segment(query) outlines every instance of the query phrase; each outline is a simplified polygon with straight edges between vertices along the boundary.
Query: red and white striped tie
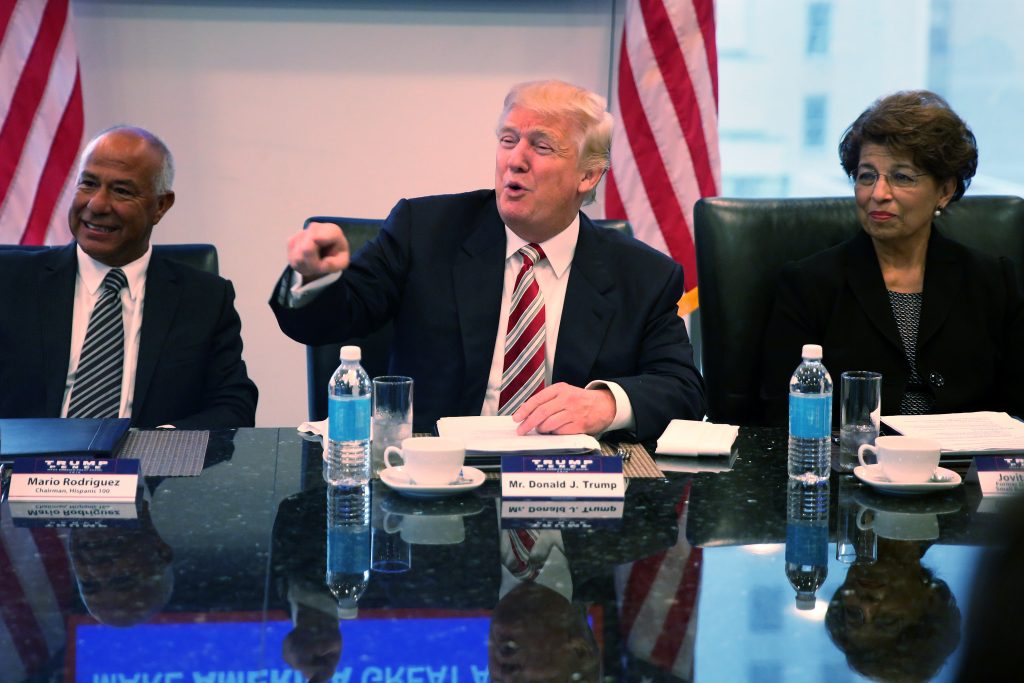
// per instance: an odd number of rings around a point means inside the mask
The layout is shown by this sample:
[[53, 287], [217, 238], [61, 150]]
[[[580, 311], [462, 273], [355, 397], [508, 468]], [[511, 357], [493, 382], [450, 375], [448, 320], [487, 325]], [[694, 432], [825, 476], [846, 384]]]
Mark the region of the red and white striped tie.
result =
[[521, 581], [531, 581], [536, 578], [543, 564], [531, 560], [531, 554], [538, 537], [538, 532], [530, 529], [505, 530], [511, 553], [508, 559], [508, 568], [513, 575]]
[[534, 276], [534, 265], [547, 258], [540, 246], [531, 242], [517, 251], [523, 257], [523, 265], [517, 277], [511, 302], [505, 341], [505, 351], [498, 411], [498, 415], [509, 415], [535, 393], [544, 387], [546, 326], [544, 301]]

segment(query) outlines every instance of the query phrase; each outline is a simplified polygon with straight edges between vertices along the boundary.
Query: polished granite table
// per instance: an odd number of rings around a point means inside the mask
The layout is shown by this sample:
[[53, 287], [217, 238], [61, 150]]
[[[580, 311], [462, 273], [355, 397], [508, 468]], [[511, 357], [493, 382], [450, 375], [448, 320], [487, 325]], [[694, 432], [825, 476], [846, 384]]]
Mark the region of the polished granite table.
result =
[[[790, 489], [786, 479], [784, 433], [742, 429], [731, 469], [631, 479], [624, 505], [519, 506], [528, 517], [505, 518], [497, 480], [458, 498], [422, 501], [399, 497], [376, 479], [361, 498], [330, 491], [321, 479], [321, 448], [286, 428], [214, 432], [200, 477], [148, 478], [132, 519], [49, 520], [4, 505], [0, 512], [0, 681], [87, 681], [91, 683], [270, 683], [316, 679], [354, 682], [475, 681], [491, 680], [740, 681], [955, 680], [962, 619], [976, 562], [992, 536], [991, 515], [979, 512], [976, 486], [920, 498], [901, 499], [874, 494], [850, 476], [834, 476], [824, 496]], [[725, 460], [702, 462], [719, 470]]]

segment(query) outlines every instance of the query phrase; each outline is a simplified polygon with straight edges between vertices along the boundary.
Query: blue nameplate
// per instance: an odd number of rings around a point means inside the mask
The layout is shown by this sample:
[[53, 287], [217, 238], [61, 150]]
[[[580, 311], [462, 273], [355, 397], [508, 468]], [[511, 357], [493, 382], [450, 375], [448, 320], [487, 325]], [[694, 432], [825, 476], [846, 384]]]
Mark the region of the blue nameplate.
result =
[[138, 514], [135, 502], [54, 502], [32, 501], [14, 501], [9, 503], [11, 518], [15, 526], [34, 528], [89, 528], [138, 527]]
[[23, 458], [15, 460], [8, 495], [9, 501], [66, 501], [89, 502], [135, 502], [139, 471], [139, 461], [132, 459], [98, 459], [52, 456], [53, 457]]
[[529, 528], [538, 529], [588, 529], [617, 527], [621, 525], [624, 508], [624, 500], [542, 500], [517, 498], [502, 501], [501, 512], [501, 528], [506, 529]]
[[973, 458], [966, 480], [978, 482], [984, 497], [992, 497], [1010, 496], [1024, 491], [1024, 456], [1014, 455], [1008, 456], [986, 455], [978, 455]]
[[625, 484], [622, 459], [618, 456], [606, 456], [595, 453], [588, 455], [536, 455], [502, 454], [501, 465], [502, 497], [507, 498], [624, 499]]

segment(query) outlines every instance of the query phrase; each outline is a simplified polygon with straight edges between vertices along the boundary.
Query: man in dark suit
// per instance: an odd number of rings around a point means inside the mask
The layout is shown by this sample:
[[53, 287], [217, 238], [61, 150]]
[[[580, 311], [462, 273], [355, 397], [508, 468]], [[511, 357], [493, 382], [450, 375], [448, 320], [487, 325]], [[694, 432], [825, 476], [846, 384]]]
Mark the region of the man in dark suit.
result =
[[[346, 239], [335, 225], [314, 224], [290, 239], [289, 264], [270, 301], [282, 330], [296, 341], [312, 344], [334, 343], [365, 334], [392, 319], [396, 331], [389, 371], [412, 376], [416, 382], [415, 430], [429, 431], [440, 416], [511, 413], [522, 432], [597, 433], [622, 430], [632, 438], [655, 439], [672, 418], [699, 418], [704, 414], [703, 383], [693, 364], [691, 345], [676, 306], [683, 291], [683, 270], [667, 257], [628, 237], [595, 227], [579, 208], [591, 198], [608, 165], [612, 121], [602, 97], [563, 82], [551, 81], [516, 85], [506, 98], [497, 133], [495, 189], [402, 201], [393, 209], [378, 238], [351, 260]], [[519, 355], [516, 307], [524, 301], [541, 309], [539, 333], [527, 319], [532, 358]], [[524, 381], [515, 374], [524, 366], [537, 374]], [[539, 305], [530, 293], [530, 278], [539, 286]], [[524, 387], [512, 401], [503, 390]]]
[[70, 229], [76, 241], [64, 248], [34, 252], [7, 252], [0, 254], [0, 289], [6, 293], [0, 301], [0, 418], [68, 416], [91, 315], [104, 291], [104, 281], [114, 268], [123, 272], [125, 283], [119, 294], [123, 328], [123, 361], [119, 417], [130, 417], [134, 427], [149, 428], [166, 425], [195, 429], [253, 426], [258, 395], [241, 358], [240, 320], [233, 305], [234, 291], [229, 281], [161, 257], [149, 247], [153, 228], [174, 203], [172, 157], [163, 142], [146, 130], [118, 126], [100, 134], [86, 146], [69, 215]]

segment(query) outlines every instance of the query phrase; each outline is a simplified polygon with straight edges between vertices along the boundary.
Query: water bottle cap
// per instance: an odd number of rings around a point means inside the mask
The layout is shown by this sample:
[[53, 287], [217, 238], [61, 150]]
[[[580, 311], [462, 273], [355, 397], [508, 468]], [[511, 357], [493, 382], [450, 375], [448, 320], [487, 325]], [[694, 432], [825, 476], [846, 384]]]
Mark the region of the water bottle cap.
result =
[[816, 599], [814, 593], [799, 592], [796, 596], [796, 608], [801, 611], [812, 610], [816, 607]]
[[823, 354], [821, 345], [815, 344], [805, 344], [802, 348], [802, 358], [806, 359], [819, 360], [821, 359]]
[[361, 361], [361, 350], [359, 346], [349, 345], [347, 346], [342, 346], [340, 350], [340, 359], [343, 361]]

